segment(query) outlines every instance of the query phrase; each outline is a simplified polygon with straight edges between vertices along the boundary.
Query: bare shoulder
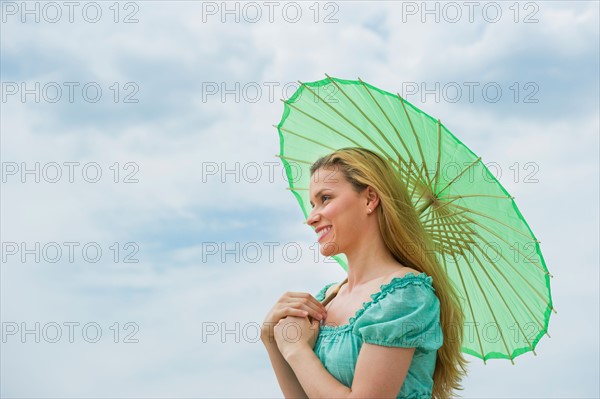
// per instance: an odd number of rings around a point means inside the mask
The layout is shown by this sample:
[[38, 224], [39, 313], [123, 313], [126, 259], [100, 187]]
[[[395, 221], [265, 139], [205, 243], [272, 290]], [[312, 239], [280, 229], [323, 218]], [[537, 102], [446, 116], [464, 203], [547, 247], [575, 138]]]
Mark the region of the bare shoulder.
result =
[[406, 275], [414, 274], [415, 275], [419, 275], [421, 272], [415, 269], [408, 267], [404, 267], [399, 270], [398, 270], [391, 274], [387, 279], [391, 281], [394, 277], [402, 277]]

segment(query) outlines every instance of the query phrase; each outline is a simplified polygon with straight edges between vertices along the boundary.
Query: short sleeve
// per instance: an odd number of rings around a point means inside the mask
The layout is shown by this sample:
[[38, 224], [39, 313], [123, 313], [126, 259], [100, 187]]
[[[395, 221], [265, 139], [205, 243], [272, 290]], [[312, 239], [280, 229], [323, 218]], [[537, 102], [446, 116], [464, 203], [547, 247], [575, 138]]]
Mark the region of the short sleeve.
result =
[[434, 289], [426, 279], [410, 278], [405, 280], [397, 280], [395, 284], [386, 286], [367, 306], [364, 311], [355, 321], [353, 332], [363, 338], [363, 342], [385, 346], [419, 348], [425, 351], [437, 350], [442, 346], [443, 338], [440, 322], [440, 311], [439, 300], [435, 294]]
[[327, 284], [325, 287], [324, 287], [314, 296], [315, 298], [316, 299], [321, 302], [325, 299], [325, 295], [327, 291], [332, 285], [336, 284], [335, 282]]

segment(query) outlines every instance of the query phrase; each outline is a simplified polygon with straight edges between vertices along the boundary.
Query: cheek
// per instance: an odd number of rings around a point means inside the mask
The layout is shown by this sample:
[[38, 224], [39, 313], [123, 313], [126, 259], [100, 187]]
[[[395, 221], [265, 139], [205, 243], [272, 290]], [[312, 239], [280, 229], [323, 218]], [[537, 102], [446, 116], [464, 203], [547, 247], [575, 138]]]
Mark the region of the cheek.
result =
[[357, 212], [356, 207], [351, 203], [345, 203], [339, 202], [335, 204], [332, 204], [328, 207], [322, 213], [324, 217], [332, 222], [339, 228], [352, 228], [359, 224], [360, 224], [360, 216]]
[[332, 204], [325, 207], [322, 213], [323, 216], [330, 220], [337, 220], [344, 216], [344, 204], [338, 203], [334, 203], [336, 204]]

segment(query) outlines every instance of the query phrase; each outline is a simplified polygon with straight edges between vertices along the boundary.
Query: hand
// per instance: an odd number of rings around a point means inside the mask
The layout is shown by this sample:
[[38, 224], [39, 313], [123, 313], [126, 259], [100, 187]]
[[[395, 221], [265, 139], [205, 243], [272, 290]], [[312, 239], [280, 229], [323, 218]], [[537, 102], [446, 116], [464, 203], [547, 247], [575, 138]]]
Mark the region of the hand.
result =
[[267, 315], [263, 323], [261, 331], [261, 338], [264, 343], [274, 343], [274, 333], [273, 328], [278, 322], [284, 318], [291, 316], [304, 318], [309, 316], [313, 319], [320, 320], [326, 317], [326, 312], [324, 307], [318, 300], [308, 293], [298, 292], [286, 292], [276, 303]]
[[289, 316], [280, 320], [274, 328], [274, 332], [275, 340], [280, 351], [284, 358], [291, 354], [294, 350], [313, 349], [319, 334], [320, 328], [320, 324], [318, 320], [311, 321], [308, 317], [299, 317]]

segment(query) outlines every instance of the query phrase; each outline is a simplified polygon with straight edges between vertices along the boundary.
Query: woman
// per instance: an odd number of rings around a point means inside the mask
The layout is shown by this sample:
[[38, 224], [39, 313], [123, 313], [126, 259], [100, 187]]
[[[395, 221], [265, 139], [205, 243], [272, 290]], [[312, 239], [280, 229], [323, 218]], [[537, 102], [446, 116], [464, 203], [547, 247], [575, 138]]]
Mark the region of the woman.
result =
[[[425, 397], [444, 398], [452, 396], [466, 372], [466, 363], [461, 353], [463, 317], [454, 288], [438, 263], [404, 185], [395, 169], [376, 153], [362, 148], [344, 148], [318, 160], [311, 166], [310, 196], [312, 208], [307, 223], [315, 228], [322, 256], [344, 253], [348, 260], [348, 276], [341, 284], [328, 284], [314, 297], [307, 293], [288, 292], [281, 297], [267, 316], [263, 325], [262, 340], [267, 349], [278, 381], [285, 397], [366, 398], [421, 398]], [[325, 297], [335, 297], [326, 307], [321, 302]]]

